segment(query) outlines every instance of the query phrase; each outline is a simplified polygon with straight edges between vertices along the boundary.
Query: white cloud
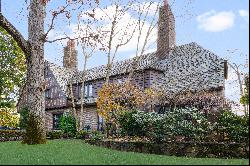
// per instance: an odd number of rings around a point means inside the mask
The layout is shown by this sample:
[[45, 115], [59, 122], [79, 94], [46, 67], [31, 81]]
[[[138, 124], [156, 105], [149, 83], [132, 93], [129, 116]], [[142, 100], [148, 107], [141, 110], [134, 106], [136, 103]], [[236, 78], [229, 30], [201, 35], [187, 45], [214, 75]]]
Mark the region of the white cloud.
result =
[[239, 14], [245, 21], [249, 23], [249, 11], [245, 10], [239, 10]]
[[198, 25], [199, 23], [198, 28], [208, 32], [220, 32], [226, 30], [230, 28], [234, 25], [235, 18], [235, 14], [233, 12], [229, 11], [215, 12], [217, 11], [212, 10], [210, 11], [205, 13], [198, 16], [197, 19]]
[[241, 17], [249, 17], [249, 11], [245, 10], [239, 10], [239, 13]]
[[[130, 41], [130, 42], [120, 48], [118, 54], [122, 52], [128, 52], [132, 51], [136, 52], [137, 44], [137, 38], [139, 34], [138, 26], [138, 22], [137, 18], [128, 11], [119, 16], [117, 20], [117, 24], [115, 28], [115, 35], [117, 32], [117, 35], [113, 39], [112, 44], [112, 48], [114, 52], [115, 47], [120, 41], [121, 37], [125, 39], [122, 41], [126, 41], [133, 33], [133, 36]], [[95, 29], [101, 29], [101, 31], [104, 31], [110, 33], [112, 24], [112, 22], [109, 18], [110, 16], [110, 18], [114, 17], [115, 13], [115, 6], [108, 6], [107, 8], [100, 10], [102, 9], [96, 9], [95, 12], [95, 18], [100, 20], [100, 22], [99, 23], [90, 25], [92, 30]], [[141, 31], [141, 39], [139, 43], [139, 49], [143, 48], [143, 44], [147, 35], [148, 30], [150, 26], [150, 23], [146, 21]], [[76, 36], [82, 35], [82, 30], [86, 28], [86, 25], [81, 25], [80, 28], [80, 32], [77, 25], [76, 24], [71, 26], [71, 30], [73, 34], [78, 35]], [[157, 37], [157, 29], [155, 28], [150, 34], [146, 49], [150, 45], [156, 41]], [[109, 41], [109, 37], [107, 37], [103, 39], [103, 43], [107, 43], [107, 45]], [[82, 15], [81, 19], [85, 19], [88, 18], [87, 16]], [[152, 8], [154, 8], [156, 4], [152, 4]], [[92, 11], [87, 11], [84, 13], [90, 12]], [[156, 18], [155, 23], [158, 22]], [[120, 11], [121, 7], [119, 7]], [[108, 18], [107, 16], [106, 14], [108, 14]], [[102, 20], [99, 19], [102, 18]], [[123, 34], [126, 33], [126, 35]]]

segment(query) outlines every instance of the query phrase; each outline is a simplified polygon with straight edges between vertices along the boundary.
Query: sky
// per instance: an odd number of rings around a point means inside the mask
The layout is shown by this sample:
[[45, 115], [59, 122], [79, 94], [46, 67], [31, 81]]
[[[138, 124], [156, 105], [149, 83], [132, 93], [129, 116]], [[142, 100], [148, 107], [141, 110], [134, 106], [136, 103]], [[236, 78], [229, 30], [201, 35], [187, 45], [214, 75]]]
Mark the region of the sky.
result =
[[[191, 42], [195, 42], [204, 48], [209, 50], [222, 58], [226, 58], [230, 57], [231, 62], [239, 64], [244, 64], [246, 61], [246, 56], [249, 56], [249, 0], [168, 0], [174, 14], [176, 23], [176, 35], [177, 45], [183, 45]], [[2, 0], [2, 13], [23, 35], [26, 39], [28, 38], [27, 7], [25, 0]], [[52, 43], [45, 43], [45, 58], [50, 61], [61, 66], [62, 66], [63, 48], [66, 44], [66, 40], [62, 42]], [[54, 30], [49, 33], [49, 39], [54, 39], [61, 36], [64, 32], [72, 35], [76, 26], [76, 19], [73, 18], [69, 25], [68, 19], [60, 17], [56, 20], [57, 25]], [[123, 60], [135, 56], [136, 46], [136, 38], [134, 37], [127, 45], [121, 48], [115, 60]], [[239, 90], [236, 88], [231, 88], [237, 85], [233, 81], [235, 76], [229, 68], [229, 77], [226, 83], [226, 97], [227, 97], [236, 101], [239, 100]], [[97, 52], [89, 59], [87, 66], [89, 68], [101, 65], [106, 64], [107, 60], [106, 56], [103, 53]], [[46, 22], [49, 23], [51, 18], [49, 11], [65, 4], [65, 0], [51, 0], [47, 7], [47, 13]], [[132, 13], [126, 13], [120, 22], [119, 26], [123, 27], [126, 25], [128, 18], [136, 19]], [[152, 40], [149, 44], [151, 46], [147, 52], [153, 52], [156, 48], [155, 40], [157, 31], [153, 31]], [[83, 70], [83, 58], [82, 51], [79, 44], [78, 49], [78, 55], [79, 69]], [[112, 14], [113, 8], [109, 6], [110, 1], [106, 0], [100, 0], [101, 5], [108, 7], [106, 11], [107, 13]], [[155, 6], [152, 6], [149, 13], [153, 16], [154, 12]], [[248, 68], [241, 68], [245, 71], [248, 71]], [[143, 35], [145, 36], [146, 31], [143, 31]], [[145, 2], [142, 0], [139, 5]], [[107, 23], [106, 29], [110, 25]], [[150, 18], [147, 23], [149, 26]], [[46, 24], [46, 30], [49, 25]]]

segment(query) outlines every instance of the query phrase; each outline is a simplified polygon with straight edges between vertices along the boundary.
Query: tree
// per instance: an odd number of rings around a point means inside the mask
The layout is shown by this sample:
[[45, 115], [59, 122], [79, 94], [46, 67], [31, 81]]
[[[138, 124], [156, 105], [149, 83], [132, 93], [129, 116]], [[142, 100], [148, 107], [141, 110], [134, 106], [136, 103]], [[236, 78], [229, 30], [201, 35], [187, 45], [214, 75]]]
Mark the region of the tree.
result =
[[23, 86], [26, 69], [25, 61], [25, 57], [22, 51], [18, 46], [14, 39], [1, 27], [0, 28], [0, 108], [7, 107], [14, 107], [15, 102], [14, 100], [18, 95], [18, 90]]
[[111, 135], [110, 134], [110, 128], [109, 124], [113, 125], [112, 126], [112, 131], [116, 132], [118, 123], [118, 118], [122, 113], [131, 111], [136, 110], [143, 110], [146, 104], [148, 98], [152, 97], [151, 96], [150, 89], [145, 92], [141, 89], [137, 87], [130, 82], [126, 82], [124, 83], [114, 83], [104, 84], [102, 88], [98, 93], [98, 98], [97, 102], [98, 114], [102, 116], [105, 119], [107, 132], [107, 136]]
[[12, 127], [14, 128], [18, 127], [19, 120], [19, 116], [18, 113], [17, 113], [15, 108], [0, 108], [0, 126], [8, 127]]
[[[33, 123], [39, 126], [33, 126], [38, 130], [34, 130], [41, 136], [37, 142], [33, 142], [32, 136], [35, 134], [26, 135], [25, 142], [29, 144], [29, 143], [36, 144], [44, 143], [46, 138], [45, 123], [45, 97], [44, 93], [46, 85], [44, 77], [44, 42], [53, 42], [60, 40], [67, 39], [71, 39], [68, 36], [53, 40], [54, 41], [48, 41], [47, 37], [49, 33], [54, 27], [55, 23], [55, 19], [61, 14], [65, 14], [67, 18], [70, 18], [70, 11], [66, 9], [72, 4], [78, 4], [78, 3], [82, 6], [86, 4], [86, 2], [82, 0], [76, 1], [78, 2], [72, 1], [66, 2], [66, 5], [61, 7], [56, 10], [52, 11], [52, 18], [51, 23], [48, 28], [47, 32], [43, 32], [45, 31], [44, 25], [45, 27], [46, 5], [50, 0], [30, 0], [29, 4], [28, 29], [28, 40], [25, 40], [21, 33], [8, 21], [0, 11], [0, 26], [2, 27], [12, 36], [24, 53], [26, 57], [27, 67], [27, 100], [27, 106], [31, 114], [30, 117], [39, 119], [39, 123]], [[36, 120], [31, 119], [31, 122], [34, 121], [36, 122]], [[28, 126], [29, 129], [32, 126]]]
[[[236, 50], [227, 50], [229, 55], [228, 54], [228, 58], [227, 56], [229, 66], [232, 72], [231, 75], [235, 77], [231, 79], [233, 81], [228, 84], [232, 84], [235, 86], [232, 88], [235, 88], [239, 90], [240, 94], [240, 103], [243, 104], [244, 108], [244, 113], [245, 115], [249, 113], [248, 112], [247, 103], [243, 101], [247, 100], [246, 97], [245, 95], [244, 97], [244, 81], [245, 81], [242, 77], [248, 72], [245, 70], [249, 68], [249, 59], [248, 55], [244, 55], [243, 53], [238, 53], [238, 49], [234, 49]], [[239, 55], [236, 55], [240, 57], [245, 56], [245, 62], [233, 62], [232, 58], [231, 58], [230, 54], [233, 54], [236, 53]]]
[[244, 82], [244, 86], [245, 86], [244, 90], [244, 94], [245, 95], [241, 96], [240, 101], [240, 103], [246, 106], [246, 110], [245, 114], [248, 114], [249, 112], [249, 74], [247, 74], [246, 76], [245, 74]]

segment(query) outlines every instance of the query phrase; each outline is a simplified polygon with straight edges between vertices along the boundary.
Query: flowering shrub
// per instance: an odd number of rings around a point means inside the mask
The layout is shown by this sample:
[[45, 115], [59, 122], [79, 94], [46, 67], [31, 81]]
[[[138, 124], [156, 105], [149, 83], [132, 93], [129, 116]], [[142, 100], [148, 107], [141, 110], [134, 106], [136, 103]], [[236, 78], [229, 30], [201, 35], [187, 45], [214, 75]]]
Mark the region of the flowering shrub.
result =
[[195, 139], [198, 140], [202, 140], [211, 133], [214, 127], [207, 119], [204, 114], [204, 113], [195, 108], [189, 108], [187, 109], [176, 109], [173, 111], [169, 112], [166, 119], [165, 118], [166, 124], [165, 129], [169, 135], [170, 137], [183, 136], [187, 138]]
[[183, 136], [189, 138], [201, 140], [205, 138], [213, 130], [213, 126], [208, 122], [204, 114], [196, 109], [190, 109], [176, 109], [172, 111], [165, 114], [160, 114], [153, 112], [147, 113], [140, 111], [127, 112], [121, 115], [118, 119], [122, 133], [123, 135], [134, 136], [146, 137], [155, 142], [160, 142], [175, 139], [176, 136]]
[[219, 116], [219, 120], [217, 125], [217, 129], [219, 133], [223, 137], [221, 141], [227, 141], [244, 142], [248, 142], [249, 138], [249, 134], [248, 136], [249, 130], [249, 116], [239, 116], [229, 111], [225, 111], [224, 113]]

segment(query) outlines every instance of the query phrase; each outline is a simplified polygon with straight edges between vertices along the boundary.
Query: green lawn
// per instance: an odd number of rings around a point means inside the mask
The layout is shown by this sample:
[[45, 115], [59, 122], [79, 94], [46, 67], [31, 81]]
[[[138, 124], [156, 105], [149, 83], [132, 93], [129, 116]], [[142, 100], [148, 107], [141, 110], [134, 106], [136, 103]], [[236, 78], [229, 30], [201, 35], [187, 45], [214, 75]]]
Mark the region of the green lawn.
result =
[[77, 164], [81, 165], [100, 164], [115, 164], [119, 165], [132, 164], [151, 164], [157, 164], [176, 165], [174, 164], [182, 165], [186, 164], [191, 165], [208, 165], [231, 165], [229, 164], [238, 165], [249, 165], [249, 161], [245, 159], [224, 159], [202, 158], [191, 158], [179, 157], [145, 154], [129, 152], [121, 152], [104, 148], [97, 147], [86, 144], [80, 140], [53, 140], [44, 145], [24, 145], [19, 142], [8, 142], [0, 143], [0, 165], [11, 164], [52, 164]]

